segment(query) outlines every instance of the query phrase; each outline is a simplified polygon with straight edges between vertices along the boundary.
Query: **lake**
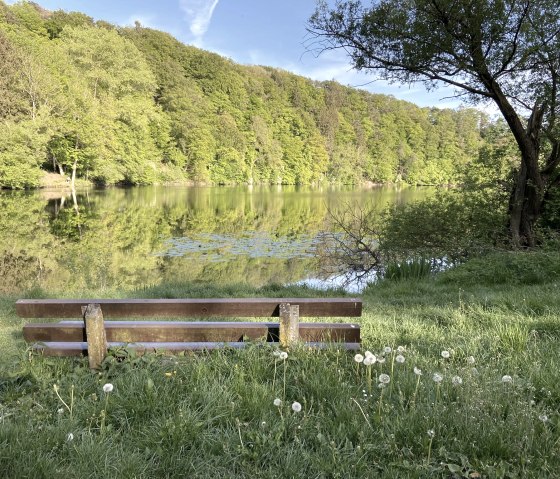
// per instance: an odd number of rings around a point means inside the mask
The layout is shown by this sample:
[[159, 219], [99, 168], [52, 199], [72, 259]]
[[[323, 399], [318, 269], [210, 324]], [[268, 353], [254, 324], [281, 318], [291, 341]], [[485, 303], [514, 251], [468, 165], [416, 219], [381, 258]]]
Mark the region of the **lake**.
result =
[[1, 191], [0, 197], [0, 292], [20, 294], [32, 288], [40, 288], [47, 292], [76, 292], [93, 288], [100, 290], [116, 288], [131, 290], [167, 283], [190, 282], [225, 285], [241, 283], [259, 286], [271, 283], [287, 284], [301, 282], [321, 286], [315, 252], [324, 231], [328, 230], [329, 211], [338, 212], [350, 205], [367, 205], [380, 210], [392, 203], [407, 202], [425, 197], [431, 189], [382, 187], [368, 188], [332, 187], [318, 188], [281, 186], [267, 187], [166, 187], [112, 188], [79, 192], [74, 201], [71, 195], [56, 191], [15, 192]]

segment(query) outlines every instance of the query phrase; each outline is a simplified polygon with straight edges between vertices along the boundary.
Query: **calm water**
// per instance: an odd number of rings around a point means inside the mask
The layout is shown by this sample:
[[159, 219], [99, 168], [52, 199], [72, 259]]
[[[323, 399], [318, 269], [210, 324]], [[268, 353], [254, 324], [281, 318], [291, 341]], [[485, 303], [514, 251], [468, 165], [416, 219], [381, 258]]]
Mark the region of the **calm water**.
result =
[[428, 190], [409, 188], [377, 188], [373, 189], [270, 187], [143, 187], [143, 188], [92, 190], [78, 194], [76, 200], [59, 192], [0, 192], [0, 292], [21, 293], [32, 287], [40, 287], [47, 291], [79, 291], [85, 288], [119, 288], [132, 289], [165, 283], [192, 282], [221, 284], [246, 283], [257, 286], [273, 282], [283, 284], [304, 281], [320, 286], [314, 252], [327, 226], [328, 210], [337, 212], [349, 204], [370, 204], [382, 210], [388, 203], [411, 201], [425, 196]]

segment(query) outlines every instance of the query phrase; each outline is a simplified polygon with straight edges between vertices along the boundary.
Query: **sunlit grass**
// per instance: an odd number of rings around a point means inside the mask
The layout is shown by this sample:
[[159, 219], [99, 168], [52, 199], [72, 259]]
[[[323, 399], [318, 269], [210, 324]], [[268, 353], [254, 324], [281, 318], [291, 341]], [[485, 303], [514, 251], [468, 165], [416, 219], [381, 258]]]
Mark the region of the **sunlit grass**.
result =
[[[533, 284], [526, 281], [490, 283], [488, 274], [482, 285], [455, 272], [432, 279], [381, 283], [364, 291], [362, 362], [356, 362], [355, 354], [334, 350], [319, 351], [296, 348], [281, 359], [270, 346], [256, 344], [245, 351], [229, 350], [175, 357], [135, 357], [121, 351], [107, 359], [100, 374], [89, 373], [86, 360], [50, 359], [27, 355], [21, 337], [21, 321], [15, 317], [12, 297], [1, 301], [0, 348], [4, 361], [0, 381], [0, 469], [6, 477], [212, 477], [314, 477], [449, 478], [556, 477], [560, 466], [560, 304], [558, 280]], [[116, 291], [84, 291], [83, 297], [324, 296], [320, 291], [273, 286], [255, 291], [243, 285], [220, 289], [198, 285], [161, 285], [127, 294]], [[115, 388], [108, 394], [102, 388], [109, 382]]]

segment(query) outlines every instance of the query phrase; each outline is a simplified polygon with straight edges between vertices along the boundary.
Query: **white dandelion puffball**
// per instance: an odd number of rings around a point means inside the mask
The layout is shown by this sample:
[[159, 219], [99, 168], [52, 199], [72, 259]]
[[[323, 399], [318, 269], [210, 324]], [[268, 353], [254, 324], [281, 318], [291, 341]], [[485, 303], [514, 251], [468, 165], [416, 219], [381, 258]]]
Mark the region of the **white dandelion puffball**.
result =
[[443, 375], [439, 373], [434, 373], [432, 378], [434, 382], [439, 383], [443, 381]]
[[360, 363], [364, 361], [364, 357], [363, 355], [358, 353], [354, 357], [355, 362]]
[[475, 363], [475, 359], [474, 356], [471, 356], [467, 357], [467, 363], [469, 364], [473, 364]]
[[298, 413], [302, 410], [302, 406], [299, 402], [295, 401], [296, 402], [293, 402], [291, 407], [294, 412]]
[[376, 361], [376, 357], [373, 355], [369, 355], [364, 358], [363, 363], [364, 365], [369, 366], [373, 365]]
[[380, 374], [378, 380], [379, 378], [379, 382], [383, 384], [388, 384], [390, 381], [390, 376], [387, 374]]
[[405, 358], [404, 356], [399, 354], [400, 355], [397, 355], [395, 359], [397, 363], [401, 363], [401, 364], [405, 362]]
[[74, 438], [74, 437], [73, 433], [68, 433], [66, 437], [66, 441], [69, 442], [71, 442]]
[[427, 435], [431, 438], [433, 438], [435, 435], [435, 431], [432, 429], [431, 429], [427, 431]]
[[273, 356], [275, 357], [279, 357], [281, 353], [280, 351], [276, 350], [273, 352]]
[[377, 360], [377, 362], [381, 364], [385, 363], [385, 358], [383, 357], [378, 357]]
[[103, 387], [103, 392], [107, 393], [111, 393], [112, 392], [114, 388], [113, 384], [109, 383], [106, 383]]
[[398, 346], [397, 348], [397, 352], [402, 353], [405, 351], [405, 347], [401, 345], [402, 346]]
[[414, 369], [413, 370], [415, 375], [420, 376], [422, 375], [422, 370], [420, 368], [414, 367]]
[[445, 350], [441, 352], [441, 356], [445, 359], [447, 359], [451, 356], [450, 355], [449, 351]]
[[539, 414], [539, 419], [544, 423], [548, 421], [548, 416], [545, 414], [541, 414], [540, 416]]
[[287, 359], [288, 355], [288, 353], [283, 351], [283, 352], [280, 353], [279, 358], [283, 360]]
[[367, 350], [366, 352], [365, 350], [364, 356], [366, 357], [370, 356], [374, 356], [374, 355], [371, 351]]
[[388, 354], [392, 352], [392, 348], [388, 346], [385, 346], [383, 352], [386, 354]]
[[63, 408], [59, 408], [58, 407], [57, 412], [59, 415], [64, 413], [64, 409]]
[[382, 383], [378, 383], [378, 388], [382, 389], [386, 387], [386, 384]]
[[274, 406], [279, 407], [281, 406], [282, 402], [282, 400], [278, 398], [275, 398], [273, 402]]
[[501, 380], [504, 383], [511, 383], [513, 380], [511, 376], [509, 375], [504, 375]]
[[452, 384], [455, 385], [461, 385], [463, 381], [461, 377], [459, 376], [453, 376], [452, 379]]

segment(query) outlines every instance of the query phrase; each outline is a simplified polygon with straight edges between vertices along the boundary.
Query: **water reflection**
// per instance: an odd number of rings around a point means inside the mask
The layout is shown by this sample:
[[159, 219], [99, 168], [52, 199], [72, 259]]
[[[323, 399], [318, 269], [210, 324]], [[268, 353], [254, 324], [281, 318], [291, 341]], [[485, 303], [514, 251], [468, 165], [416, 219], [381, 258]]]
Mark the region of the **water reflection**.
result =
[[133, 289], [169, 282], [247, 283], [257, 286], [269, 283], [292, 283], [316, 277], [317, 269], [313, 253], [322, 236], [328, 209], [335, 211], [349, 203], [371, 203], [380, 209], [390, 202], [404, 202], [427, 195], [427, 190], [379, 188], [374, 189], [271, 187], [221, 187], [217, 188], [185, 187], [145, 187], [81, 192], [75, 198], [56, 192], [0, 192], [0, 291], [17, 293], [38, 285], [48, 291], [78, 291], [88, 288], [112, 288]]

